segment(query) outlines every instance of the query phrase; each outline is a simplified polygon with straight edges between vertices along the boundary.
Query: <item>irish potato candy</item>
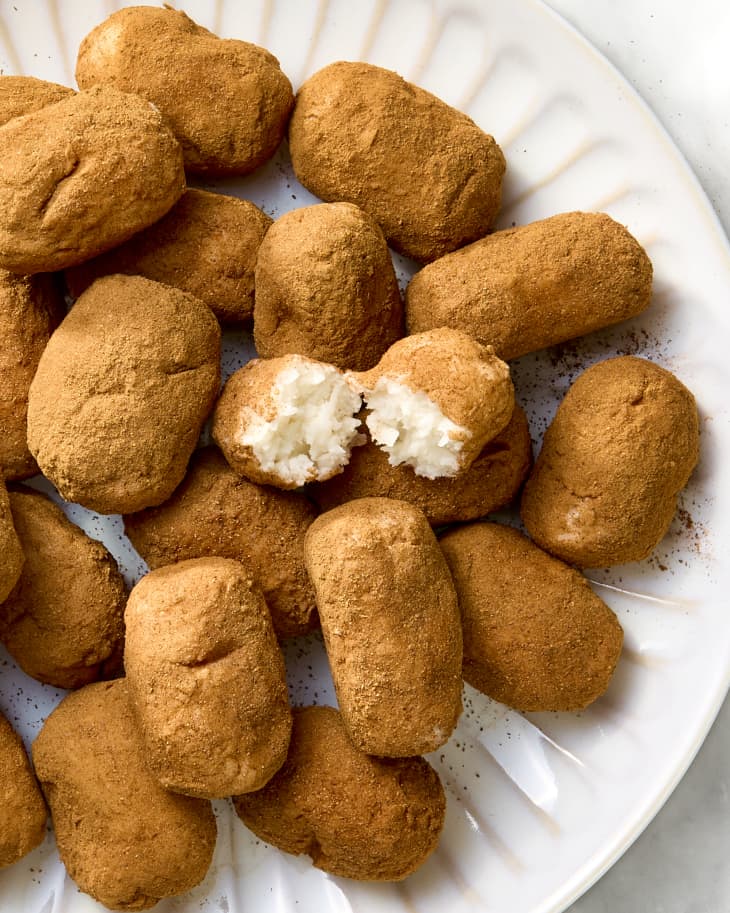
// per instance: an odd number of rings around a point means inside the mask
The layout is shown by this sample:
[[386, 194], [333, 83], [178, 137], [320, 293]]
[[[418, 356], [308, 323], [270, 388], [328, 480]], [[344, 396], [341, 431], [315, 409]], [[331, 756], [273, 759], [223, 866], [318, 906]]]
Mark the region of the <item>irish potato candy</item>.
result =
[[16, 862], [41, 843], [45, 836], [47, 813], [45, 803], [19, 736], [15, 733], [7, 719], [0, 712], [0, 769], [2, 773], [0, 780], [0, 869]]
[[383, 759], [367, 755], [352, 744], [340, 714], [331, 707], [310, 706], [295, 709], [291, 743], [285, 765], [263, 789], [233, 799], [238, 816], [258, 837], [291, 854], [309, 854], [315, 866], [334, 875], [368, 881], [400, 881], [419, 867], [436, 847], [445, 817], [445, 796], [437, 774], [424, 758]]
[[92, 684], [65, 697], [47, 719], [32, 748], [33, 763], [51, 812], [60, 857], [78, 887], [112, 910], [135, 911], [151, 908], [162, 898], [186, 892], [202, 880], [211, 864], [216, 838], [216, 821], [209, 801], [168, 792], [159, 785], [147, 768], [146, 752], [129, 700], [126, 680], [119, 679], [113, 682]]
[[123, 615], [126, 593], [122, 577], [111, 554], [66, 518], [60, 508], [39, 492], [21, 486], [9, 493], [13, 521], [25, 556], [24, 565], [17, 584], [0, 607], [0, 639], [22, 669], [37, 680], [62, 688], [76, 688], [100, 678], [112, 676], [120, 671], [124, 636]]
[[215, 446], [195, 451], [186, 478], [164, 504], [125, 517], [125, 532], [151, 569], [193, 558], [217, 556], [241, 561], [251, 572], [266, 599], [277, 635], [283, 638], [307, 633], [317, 622], [314, 592], [304, 566], [304, 534], [316, 515], [315, 506], [301, 493], [284, 491], [250, 482], [233, 470]]
[[256, 290], [254, 316], [254, 339], [259, 356], [269, 358], [294, 353], [332, 364], [343, 369], [364, 370], [373, 367], [389, 346], [403, 334], [403, 310], [395, 273], [383, 234], [374, 219], [358, 207], [348, 203], [332, 203], [295, 209], [279, 218], [269, 230], [260, 248], [256, 268]]
[[27, 444], [27, 405], [29, 389], [43, 351], [52, 333], [66, 312], [60, 285], [52, 275], [20, 276], [0, 269], [0, 475], [7, 480], [18, 480], [34, 475], [38, 470]]
[[614, 614], [592, 591], [587, 580], [580, 573], [542, 551], [515, 529], [481, 521], [448, 530], [439, 540], [456, 587], [463, 624], [464, 647], [464, 677], [467, 682], [494, 699], [522, 711], [573, 711], [583, 709], [606, 690], [621, 652], [623, 632]]
[[506, 160], [492, 137], [482, 132], [470, 118], [391, 71], [363, 62], [336, 62], [315, 73], [300, 87], [289, 126], [289, 142], [293, 166], [298, 179], [313, 193], [327, 202], [345, 201], [357, 204], [378, 222], [389, 244], [399, 252], [420, 261], [430, 261], [486, 234], [498, 212]]
[[492, 345], [499, 356], [507, 360], [612, 325], [641, 313], [651, 304], [652, 264], [641, 246], [624, 227], [603, 213], [568, 212], [525, 225], [493, 233], [426, 266], [413, 277], [406, 290], [406, 320], [410, 334], [446, 326], [469, 333], [485, 345]]
[[158, 111], [141, 98], [104, 86], [73, 94], [22, 117], [16, 117], [0, 127], [0, 267], [12, 272], [32, 274], [67, 268], [113, 247], [162, 217], [186, 189], [181, 148]]
[[507, 426], [514, 409], [514, 391], [507, 364], [497, 358], [492, 347], [482, 345], [464, 332], [444, 327], [400, 339], [390, 347], [375, 367], [368, 371], [348, 373], [350, 384], [362, 394], [367, 408], [366, 421], [372, 440], [387, 452], [390, 464], [408, 463], [418, 475], [431, 479], [456, 476], [470, 467], [486, 444]]
[[132, 591], [125, 614], [126, 629], [125, 666], [129, 690], [147, 752], [147, 766], [165, 789], [208, 798], [220, 798], [261, 788], [285, 760], [292, 725], [283, 662], [265, 601], [243, 566], [235, 561], [215, 557], [189, 560], [153, 571], [142, 579]]
[[196, 297], [141, 277], [116, 275], [98, 279], [78, 300], [52, 338], [42, 356], [29, 393], [28, 444], [43, 473], [54, 483], [63, 497], [101, 513], [128, 513], [163, 502], [180, 482], [218, 390], [220, 374], [220, 328], [211, 311]]
[[422, 512], [406, 502], [382, 498], [365, 498], [347, 503], [320, 516], [310, 527], [305, 538], [305, 561], [315, 589], [322, 628], [343, 721], [352, 742], [364, 752], [385, 757], [407, 757], [434, 750], [448, 740], [461, 712], [461, 683], [462, 639], [456, 596], [447, 566], [431, 528]]
[[254, 302], [254, 270], [259, 246], [271, 222], [270, 218], [251, 202], [190, 187], [164, 217], [123, 244], [66, 272], [65, 279], [72, 297], [78, 297], [100, 276], [118, 273], [141, 276], [178, 288], [195, 296], [209, 306], [221, 323], [240, 322], [251, 319]]
[[362, 408], [359, 394], [351, 389], [343, 373], [337, 367], [300, 355], [286, 355], [275, 358], [250, 360], [229, 378], [215, 408], [212, 425], [212, 435], [230, 465], [236, 472], [254, 482], [286, 489], [298, 488], [308, 482], [325, 480], [337, 474], [349, 460], [351, 448], [361, 441], [358, 431], [360, 423], [354, 414]]
[[132, 6], [117, 11], [86, 35], [79, 48], [76, 70], [77, 83], [83, 89], [100, 84], [111, 85], [149, 100], [163, 114], [182, 146], [187, 171], [215, 174], [247, 174], [272, 156], [282, 139], [293, 100], [292, 88], [274, 56], [261, 47], [238, 40], [223, 40], [190, 19], [185, 13], [168, 7]]
[[644, 359], [628, 356], [605, 360], [582, 373], [568, 391], [544, 437], [543, 446], [523, 492], [521, 512], [528, 534], [545, 550], [579, 567], [604, 567], [645, 559], [666, 533], [676, 510], [678, 494], [687, 482], [699, 456], [699, 417], [693, 395], [671, 372]]

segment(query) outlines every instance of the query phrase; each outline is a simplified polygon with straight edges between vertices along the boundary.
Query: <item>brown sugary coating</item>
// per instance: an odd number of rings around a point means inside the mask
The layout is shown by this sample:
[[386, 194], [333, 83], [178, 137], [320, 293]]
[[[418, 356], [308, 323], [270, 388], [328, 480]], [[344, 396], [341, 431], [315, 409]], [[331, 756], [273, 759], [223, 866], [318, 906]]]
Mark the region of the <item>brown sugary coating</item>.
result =
[[437, 774], [424, 758], [385, 759], [368, 756], [351, 743], [339, 712], [330, 707], [294, 708], [294, 725], [288, 759], [282, 768], [263, 790], [234, 798], [235, 810], [245, 825], [263, 840], [290, 854], [308, 854], [316, 867], [337, 876], [366, 881], [400, 881], [422, 865], [438, 843], [445, 816], [445, 796]]
[[117, 674], [121, 668], [124, 635], [123, 616], [126, 592], [122, 577], [113, 558], [102, 544], [92, 539], [67, 519], [61, 510], [44, 495], [31, 489], [19, 488], [8, 493], [16, 531], [25, 555], [25, 562], [18, 583], [0, 608], [0, 639], [23, 670], [37, 680], [62, 688], [77, 688], [90, 682]]
[[448, 740], [461, 712], [462, 639], [457, 600], [447, 565], [423, 513], [406, 502], [383, 498], [366, 498], [346, 503], [316, 518], [305, 538], [305, 562], [314, 585], [324, 638], [343, 722], [355, 746], [369, 754], [387, 757], [406, 757], [433, 751]]
[[521, 505], [522, 518], [529, 535], [544, 549], [578, 567], [605, 567], [645, 559], [664, 536], [675, 513], [678, 494], [686, 484], [699, 458], [699, 421], [696, 403], [690, 391], [670, 372], [644, 359], [625, 356], [608, 359], [584, 371], [569, 389], [545, 435], [542, 448], [524, 490]]
[[47, 810], [43, 797], [21, 740], [5, 717], [0, 712], [0, 769], [2, 773], [0, 780], [0, 869], [16, 862], [40, 844], [46, 835]]
[[425, 267], [414, 276], [406, 290], [406, 319], [410, 334], [445, 325], [467, 332], [486, 345], [493, 345], [498, 355], [507, 360], [612, 325], [641, 313], [651, 304], [652, 264], [642, 247], [624, 227], [603, 213], [568, 212], [519, 227], [496, 232]]
[[297, 353], [344, 368], [363, 370], [373, 367], [392, 343], [403, 335], [403, 308], [394, 269], [383, 234], [374, 219], [358, 207], [348, 203], [331, 203], [300, 208], [285, 214], [275, 222], [261, 245], [256, 266], [256, 300], [254, 312], [254, 340], [258, 354], [265, 358]]
[[0, 267], [14, 272], [31, 274], [68, 268], [119, 244], [162, 217], [185, 191], [185, 181], [181, 148], [159, 112], [143, 99], [109, 87], [98, 87], [71, 96], [0, 127]]
[[147, 766], [162, 786], [174, 792], [214, 799], [261, 789], [285, 761], [291, 732], [291, 719], [284, 662], [263, 596], [241, 563], [223, 558], [199, 558], [164, 567], [145, 575], [132, 590], [125, 613], [126, 635], [124, 660], [129, 692], [145, 745]]
[[444, 326], [399, 340], [392, 345], [374, 368], [369, 371], [350, 375], [365, 392], [372, 391], [380, 379], [385, 377], [401, 383], [412, 391], [424, 393], [446, 417], [459, 426], [463, 447], [459, 454], [460, 472], [468, 469], [489, 441], [506, 427], [514, 409], [514, 391], [508, 365], [496, 356], [491, 346], [484, 346], [465, 333]]
[[2, 604], [15, 586], [20, 576], [24, 562], [24, 554], [13, 521], [8, 494], [4, 481], [0, 474], [0, 604]]
[[7, 480], [19, 480], [33, 475], [39, 470], [27, 447], [27, 407], [28, 391], [42, 353], [53, 331], [59, 324], [66, 311], [60, 287], [53, 275], [41, 274], [31, 277], [15, 275], [0, 269], [0, 398], [0, 474]]
[[515, 497], [531, 466], [532, 448], [529, 429], [524, 410], [516, 404], [510, 422], [504, 430], [485, 446], [477, 458], [466, 471], [455, 477], [431, 479], [416, 475], [409, 465], [391, 466], [384, 451], [371, 442], [353, 449], [349, 463], [340, 474], [325, 482], [312, 484], [306, 490], [323, 512], [355, 498], [386, 497], [406, 501], [421, 509], [432, 526], [471, 520], [481, 517], [506, 505]]
[[254, 272], [259, 246], [272, 220], [251, 202], [226, 195], [190, 188], [164, 217], [120, 246], [67, 271], [65, 277], [70, 294], [76, 298], [98, 277], [114, 273], [138, 275], [172, 286], [194, 295], [207, 304], [221, 322], [240, 322], [252, 318], [254, 302]]
[[203, 424], [214, 403], [220, 380], [220, 328], [211, 311], [194, 296], [141, 277], [118, 275], [100, 278], [80, 297], [46, 347], [30, 389], [28, 413], [28, 445], [43, 472], [66, 499], [102, 513], [128, 513], [164, 502], [182, 479]]
[[618, 661], [623, 643], [623, 631], [614, 613], [594, 594], [587, 580], [577, 571], [542, 551], [515, 529], [483, 521], [448, 530], [439, 541], [453, 576], [462, 616], [464, 644], [464, 679], [483, 693], [521, 711], [575, 711], [583, 709], [606, 691]]
[[209, 801], [175, 794], [162, 789], [147, 769], [146, 754], [131, 706], [125, 679], [112, 682], [93, 684], [66, 696], [46, 721], [32, 748], [34, 766], [51, 812], [59, 854], [69, 874], [81, 890], [112, 910], [133, 911], [148, 909], [163, 898], [188, 892], [204, 878], [212, 859], [216, 838], [216, 821]]
[[272, 156], [284, 135], [293, 100], [292, 85], [281, 70], [277, 59], [263, 48], [239, 40], [224, 40], [198, 25], [183, 12], [166, 7], [136, 6], [116, 11], [83, 39], [78, 52], [76, 79], [82, 89], [102, 82], [142, 96], [156, 105], [170, 123], [183, 148], [186, 170], [214, 174], [244, 174], [253, 170]]
[[391, 71], [365, 63], [336, 62], [315, 73], [299, 89], [289, 127], [289, 141], [293, 166], [298, 179], [312, 192], [324, 200], [354, 202], [378, 221], [389, 244], [396, 250], [419, 261], [430, 261], [486, 234], [499, 210], [505, 161], [498, 144], [465, 115]]
[[73, 89], [54, 83], [27, 76], [21, 76], [1, 75], [0, 80], [0, 125], [4, 124], [16, 117], [28, 114], [75, 94]]
[[261, 588], [271, 613], [275, 631], [281, 638], [302, 635], [317, 626], [315, 596], [304, 565], [304, 534], [316, 515], [316, 508], [303, 494], [258, 485], [239, 476], [214, 446], [195, 451], [185, 479], [162, 506], [125, 516], [125, 532], [151, 569], [193, 558], [216, 556], [240, 561], [251, 571], [254, 580]]

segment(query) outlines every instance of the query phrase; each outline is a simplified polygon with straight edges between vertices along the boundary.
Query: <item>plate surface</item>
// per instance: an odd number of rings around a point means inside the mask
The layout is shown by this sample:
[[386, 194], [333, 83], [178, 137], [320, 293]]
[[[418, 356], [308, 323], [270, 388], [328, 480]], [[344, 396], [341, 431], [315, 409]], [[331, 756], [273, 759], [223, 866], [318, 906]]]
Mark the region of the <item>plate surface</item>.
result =
[[[161, 902], [158, 911], [333, 911], [553, 913], [564, 909], [626, 849], [671, 792], [705, 736], [730, 681], [730, 617], [728, 613], [730, 516], [730, 418], [727, 408], [730, 252], [713, 212], [682, 158], [632, 89], [582, 38], [537, 0], [362, 0], [355, 5], [347, 0], [191, 0], [178, 5], [218, 34], [262, 43], [276, 54], [296, 88], [307, 75], [334, 59], [362, 59], [394, 69], [465, 111], [502, 144], [509, 165], [500, 228], [572, 209], [604, 210], [626, 225], [646, 247], [655, 265], [655, 302], [646, 316], [514, 363], [519, 398], [526, 407], [537, 442], [571, 380], [589, 363], [617, 354], [642, 354], [675, 371], [697, 396], [702, 418], [702, 456], [670, 532], [649, 561], [591, 574], [597, 591], [617, 613], [626, 631], [626, 651], [607, 695], [582, 714], [518, 714], [467, 689], [465, 714], [450, 744], [431, 758], [448, 792], [447, 823], [440, 847], [422, 870], [400, 885], [364, 885], [325, 876], [304, 860], [287, 857], [253, 839], [224, 803], [216, 803], [220, 834], [213, 866], [202, 886], [184, 897]], [[74, 54], [82, 36], [121, 4], [105, 2], [13, 0], [0, 13], [0, 67], [73, 85]], [[62, 869], [50, 835], [42, 847], [0, 876], [0, 910], [27, 913], [77, 913], [104, 909], [77, 891]], [[285, 149], [251, 178], [203, 185], [249, 198], [274, 216], [316, 200], [294, 179]], [[26, 678], [3, 651], [0, 655], [0, 706], [30, 743], [61, 693]], [[314, 635], [286, 647], [292, 694], [297, 703], [334, 702], [320, 640]], [[67, 504], [67, 514], [115, 553], [131, 583], [145, 567], [125, 540], [121, 523]], [[227, 335], [223, 365], [228, 374], [252, 355], [250, 340], [242, 334]], [[398, 276], [405, 282], [414, 267], [397, 257]], [[54, 494], [46, 482], [32, 483]]]

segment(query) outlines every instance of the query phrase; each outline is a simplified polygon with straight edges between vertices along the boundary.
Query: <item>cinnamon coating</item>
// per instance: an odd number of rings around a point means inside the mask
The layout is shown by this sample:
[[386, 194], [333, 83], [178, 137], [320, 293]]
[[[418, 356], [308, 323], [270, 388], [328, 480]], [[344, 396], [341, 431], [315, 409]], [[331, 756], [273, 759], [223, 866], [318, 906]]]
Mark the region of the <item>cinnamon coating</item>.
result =
[[64, 498], [105, 514], [131, 512], [164, 502], [181, 481], [203, 425], [218, 392], [220, 373], [220, 329], [211, 311], [194, 296], [141, 277], [117, 275], [99, 278], [78, 300], [45, 348], [30, 390], [28, 412], [28, 444], [42, 471], [56, 486]]
[[528, 534], [544, 549], [578, 567], [605, 567], [645, 559], [664, 536], [675, 513], [679, 493], [686, 484], [699, 458], [699, 417], [693, 395], [671, 372], [647, 360], [625, 355], [600, 362], [582, 373], [569, 389], [545, 435], [542, 448], [523, 492], [521, 514]]
[[1, 474], [0, 477], [0, 606], [15, 586], [20, 576], [24, 561], [24, 554], [13, 521], [8, 494]]
[[505, 429], [487, 444], [468, 469], [457, 476], [428, 479], [418, 475], [407, 465], [392, 466], [383, 450], [370, 441], [353, 449], [349, 462], [342, 473], [326, 481], [307, 486], [307, 494], [325, 511], [356, 498], [384, 497], [407, 501], [422, 510], [431, 526], [437, 526], [476, 519], [507, 505], [517, 494], [530, 469], [532, 461], [532, 447], [527, 420], [523, 409], [516, 404], [509, 422]]
[[492, 345], [500, 357], [507, 360], [612, 325], [641, 313], [651, 304], [652, 265], [644, 250], [627, 230], [604, 213], [569, 212], [515, 228], [498, 231], [425, 267], [414, 276], [406, 289], [406, 320], [410, 334], [445, 325], [469, 333], [485, 345]]
[[241, 563], [221, 558], [198, 558], [161, 568], [146, 575], [132, 590], [125, 613], [126, 639], [124, 658], [129, 692], [145, 746], [147, 766], [162, 786], [171, 791], [206, 798], [221, 798], [262, 788], [284, 762], [289, 742], [291, 718], [283, 660], [264, 598]]
[[0, 712], [0, 769], [2, 773], [0, 780], [0, 869], [13, 864], [39, 845], [45, 839], [47, 814], [45, 802], [21, 740], [5, 717]]
[[7, 480], [24, 479], [37, 473], [38, 468], [27, 446], [27, 408], [28, 392], [42, 354], [52, 333], [67, 312], [59, 284], [53, 275], [21, 276], [0, 270], [0, 395], [0, 474]]
[[465, 115], [391, 71], [367, 63], [339, 62], [325, 66], [300, 87], [289, 126], [289, 141], [294, 172], [307, 189], [326, 201], [348, 201], [357, 204], [378, 222], [389, 244], [396, 250], [419, 261], [431, 261], [486, 234], [499, 210], [505, 162], [498, 144]]
[[195, 452], [184, 480], [164, 505], [125, 516], [125, 532], [151, 569], [193, 558], [216, 556], [238, 560], [248, 568], [265, 597], [277, 635], [282, 638], [304, 634], [317, 625], [315, 596], [304, 565], [304, 534], [316, 515], [316, 508], [304, 495], [259, 485], [242, 478], [228, 464], [216, 447], [207, 447]]
[[314, 585], [324, 638], [343, 722], [355, 747], [370, 754], [386, 757], [405, 757], [433, 751], [448, 740], [461, 712], [462, 637], [456, 596], [448, 569], [434, 535], [421, 511], [406, 502], [383, 498], [365, 498], [347, 503], [318, 517], [307, 532], [304, 546], [307, 568]]
[[51, 812], [59, 854], [69, 874], [81, 890], [112, 910], [135, 911], [149, 909], [161, 899], [187, 892], [204, 878], [212, 859], [216, 838], [216, 821], [209, 801], [170, 793], [162, 788], [147, 769], [146, 753], [131, 706], [126, 679], [94, 684], [66, 696], [46, 721], [32, 748], [33, 763]]
[[181, 149], [160, 113], [145, 100], [102, 85], [73, 95], [0, 126], [0, 267], [12, 272], [32, 274], [68, 268], [115, 246], [164, 216], [184, 191], [185, 183]]
[[435, 771], [424, 758], [382, 759], [369, 756], [353, 746], [339, 713], [331, 707], [294, 708], [294, 725], [287, 762], [263, 790], [233, 799], [237, 815], [258, 837], [291, 854], [308, 854], [316, 867], [337, 876], [368, 881], [400, 881], [423, 864], [437, 844], [443, 826], [446, 805], [443, 789]]
[[110, 84], [148, 99], [160, 110], [182, 145], [186, 169], [193, 172], [215, 174], [246, 174], [270, 159], [283, 137], [293, 100], [291, 85], [274, 56], [261, 47], [239, 40], [223, 40], [194, 22], [184, 12], [167, 7], [133, 6], [116, 11], [88, 34], [79, 47], [75, 76], [81, 89], [98, 84]]
[[220, 322], [241, 322], [252, 318], [254, 302], [254, 272], [259, 246], [272, 220], [251, 202], [226, 195], [188, 188], [180, 199], [164, 217], [120, 246], [67, 271], [65, 277], [70, 294], [76, 298], [100, 276], [118, 273], [143, 276], [192, 294], [208, 305]]
[[454, 528], [443, 534], [439, 542], [450, 569], [459, 600], [464, 636], [464, 679], [483, 693], [521, 711], [577, 711], [586, 707], [606, 691], [621, 653], [623, 631], [613, 612], [593, 592], [587, 580], [580, 573], [542, 551], [517, 530], [492, 523], [480, 522]]
[[15, 117], [27, 115], [75, 94], [73, 89], [54, 83], [38, 79], [30, 76], [14, 75], [1, 75], [0, 80], [0, 125], [4, 124]]
[[373, 367], [392, 343], [403, 335], [403, 309], [394, 270], [383, 234], [374, 219], [358, 207], [348, 203], [331, 203], [300, 208], [285, 214], [275, 222], [261, 245], [256, 266], [256, 300], [254, 314], [254, 341], [260, 357], [269, 358], [291, 353], [305, 355], [317, 360], [360, 371]]
[[9, 493], [12, 516], [25, 559], [18, 583], [0, 607], [0, 639], [23, 670], [37, 680], [61, 688], [76, 688], [98, 679], [120, 673], [124, 638], [123, 615], [126, 593], [122, 577], [112, 556], [102, 544], [92, 539], [68, 520], [60, 509], [43, 494], [27, 488], [19, 488]]

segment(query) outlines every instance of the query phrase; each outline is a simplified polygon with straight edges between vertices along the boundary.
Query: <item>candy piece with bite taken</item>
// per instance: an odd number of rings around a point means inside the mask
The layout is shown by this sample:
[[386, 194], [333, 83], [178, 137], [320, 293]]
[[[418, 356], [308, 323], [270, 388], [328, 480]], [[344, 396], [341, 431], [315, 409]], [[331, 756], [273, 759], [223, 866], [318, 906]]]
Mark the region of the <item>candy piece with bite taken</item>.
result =
[[482, 345], [461, 331], [441, 328], [403, 338], [392, 345], [374, 368], [366, 372], [347, 374], [353, 387], [363, 394], [368, 412], [365, 420], [373, 440], [387, 452], [391, 465], [409, 464], [419, 476], [431, 479], [456, 476], [469, 468], [487, 443], [506, 427], [514, 409], [514, 392], [508, 366], [495, 355], [491, 347]]
[[340, 472], [348, 460], [352, 446], [360, 442], [359, 421], [355, 416], [361, 405], [360, 395], [350, 388], [341, 371], [334, 367], [300, 355], [288, 355], [267, 360], [255, 359], [234, 373], [226, 384], [214, 412], [212, 434], [232, 468], [252, 481], [290, 490], [312, 481], [322, 481]]

